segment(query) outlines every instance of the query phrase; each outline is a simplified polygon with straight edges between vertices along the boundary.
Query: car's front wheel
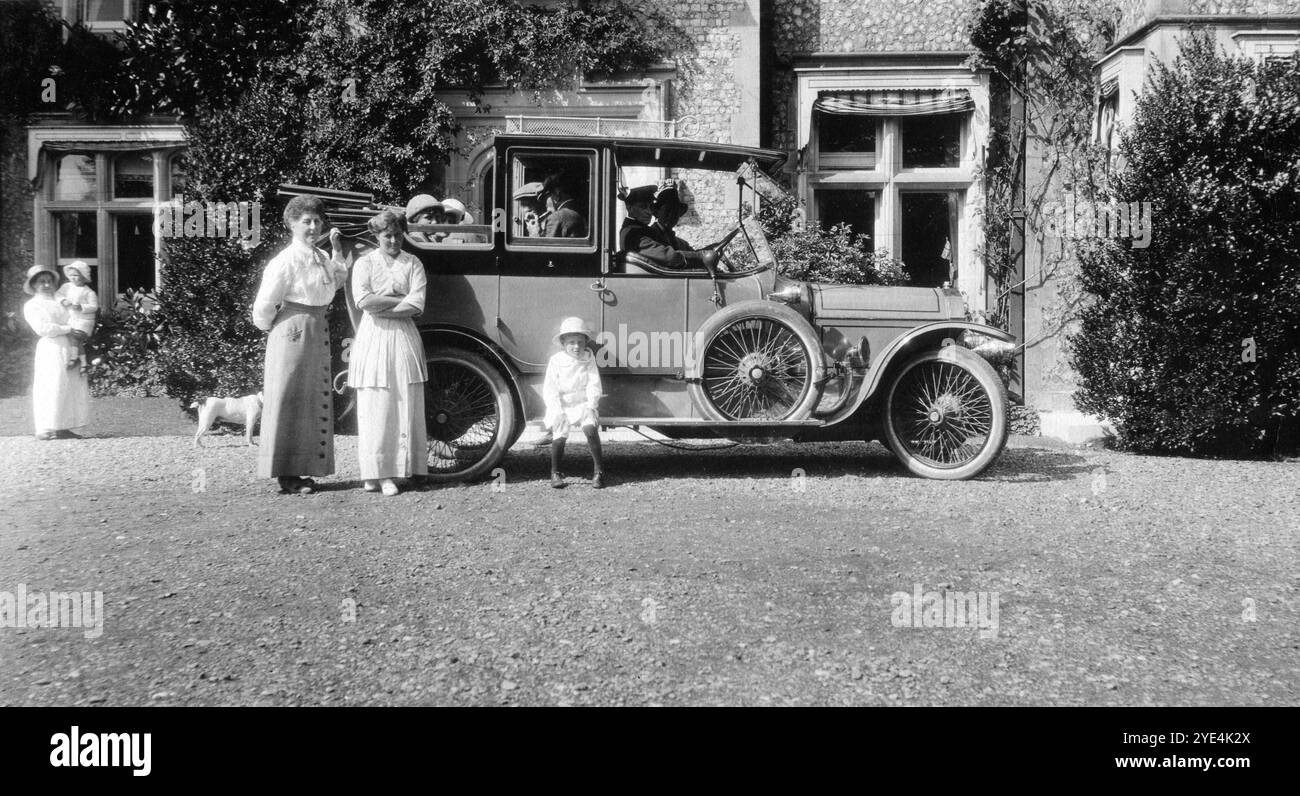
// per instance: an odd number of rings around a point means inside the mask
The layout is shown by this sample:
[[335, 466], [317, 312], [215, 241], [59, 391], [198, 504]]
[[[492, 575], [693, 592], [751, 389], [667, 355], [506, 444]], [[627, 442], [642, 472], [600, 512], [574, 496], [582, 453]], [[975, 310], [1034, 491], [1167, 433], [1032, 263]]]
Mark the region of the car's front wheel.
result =
[[1007, 441], [1006, 388], [992, 367], [977, 355], [954, 344], [940, 349], [922, 352], [907, 362], [891, 382], [885, 401], [885, 434], [888, 447], [913, 473], [930, 478], [950, 480], [968, 479], [983, 471], [998, 455]]
[[487, 473], [499, 463], [509, 448], [517, 423], [517, 409], [509, 386], [500, 372], [482, 357], [464, 350], [449, 348], [432, 351], [427, 358], [428, 380], [425, 386], [425, 411], [428, 439], [428, 479], [435, 482], [471, 480]]
[[721, 421], [747, 420], [784, 421], [806, 419], [820, 400], [824, 379], [819, 342], [813, 328], [792, 310], [772, 302], [752, 302], [727, 308], [707, 320], [697, 335], [701, 344], [698, 353], [698, 376], [691, 383], [691, 395], [705, 418]]

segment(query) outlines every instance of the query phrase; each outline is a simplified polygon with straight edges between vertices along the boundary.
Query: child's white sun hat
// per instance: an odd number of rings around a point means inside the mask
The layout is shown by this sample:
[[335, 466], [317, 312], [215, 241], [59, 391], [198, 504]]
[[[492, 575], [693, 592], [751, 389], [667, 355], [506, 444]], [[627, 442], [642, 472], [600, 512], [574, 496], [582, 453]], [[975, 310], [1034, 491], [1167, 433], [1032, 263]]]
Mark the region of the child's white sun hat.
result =
[[553, 339], [556, 344], [559, 345], [563, 336], [570, 334], [582, 334], [590, 341], [593, 336], [591, 329], [583, 319], [575, 316], [571, 316], [564, 319], [561, 324], [559, 331]]

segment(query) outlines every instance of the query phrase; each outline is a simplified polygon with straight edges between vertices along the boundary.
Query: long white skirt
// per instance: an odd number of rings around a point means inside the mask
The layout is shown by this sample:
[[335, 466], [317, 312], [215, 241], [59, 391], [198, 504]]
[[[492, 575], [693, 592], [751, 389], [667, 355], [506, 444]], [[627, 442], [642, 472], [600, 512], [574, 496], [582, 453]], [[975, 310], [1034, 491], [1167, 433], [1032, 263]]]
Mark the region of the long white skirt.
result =
[[37, 433], [78, 428], [87, 425], [89, 413], [90, 391], [87, 377], [75, 366], [69, 369], [68, 362], [78, 356], [78, 348], [71, 338], [65, 335], [56, 337], [42, 337], [37, 341], [35, 352], [33, 390], [34, 425]]
[[405, 477], [426, 474], [428, 453], [423, 382], [395, 384], [392, 388], [362, 387], [357, 389], [358, 447], [360, 473], [363, 480]]

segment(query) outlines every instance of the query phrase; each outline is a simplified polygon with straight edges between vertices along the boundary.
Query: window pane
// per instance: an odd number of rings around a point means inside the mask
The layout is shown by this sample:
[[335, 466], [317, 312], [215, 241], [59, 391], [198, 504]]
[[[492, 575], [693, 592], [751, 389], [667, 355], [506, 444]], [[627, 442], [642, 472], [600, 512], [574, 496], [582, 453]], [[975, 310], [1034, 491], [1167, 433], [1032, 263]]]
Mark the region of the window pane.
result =
[[910, 284], [918, 286], [937, 287], [955, 279], [955, 252], [958, 244], [955, 239], [956, 193], [905, 193], [900, 196], [902, 217], [901, 224], [901, 257], [912, 280]]
[[832, 114], [818, 112], [818, 148], [821, 153], [864, 152], [874, 153], [876, 146], [877, 117], [846, 114]]
[[958, 113], [931, 116], [904, 117], [899, 120], [902, 139], [904, 168], [935, 167], [957, 167], [960, 161], [960, 137], [963, 117]]
[[822, 228], [828, 230], [842, 223], [847, 224], [854, 233], [865, 236], [870, 240], [872, 236], [875, 215], [873, 194], [865, 191], [837, 190], [823, 190], [816, 193], [816, 197], [819, 222]]
[[86, 213], [55, 213], [57, 250], [56, 254], [59, 264], [65, 264], [78, 258], [92, 264], [97, 262], [97, 215], [93, 212]]
[[[543, 243], [562, 238], [568, 239], [567, 246], [590, 239], [589, 208], [592, 202], [591, 158], [584, 156], [539, 155], [519, 155], [512, 158], [510, 189], [514, 209], [511, 231], [512, 239], [524, 237], [532, 238], [531, 242]], [[549, 190], [541, 199], [514, 199], [524, 187], [531, 184], [544, 184]]]
[[148, 199], [153, 197], [153, 177], [152, 156], [148, 154], [133, 153], [118, 156], [114, 160], [113, 183], [113, 197], [118, 199], [127, 198], [143, 198]]
[[132, 214], [115, 216], [117, 288], [120, 293], [129, 288], [154, 290], [155, 286], [154, 241], [151, 215]]
[[129, 18], [128, 9], [130, 0], [85, 0], [85, 14], [84, 19], [87, 23], [100, 22], [120, 22]]
[[66, 155], [59, 158], [55, 179], [55, 200], [93, 200], [95, 196], [95, 160], [93, 156], [85, 155]]
[[171, 193], [173, 197], [177, 196], [185, 192], [188, 186], [187, 161], [185, 155], [174, 155], [170, 161], [170, 173]]

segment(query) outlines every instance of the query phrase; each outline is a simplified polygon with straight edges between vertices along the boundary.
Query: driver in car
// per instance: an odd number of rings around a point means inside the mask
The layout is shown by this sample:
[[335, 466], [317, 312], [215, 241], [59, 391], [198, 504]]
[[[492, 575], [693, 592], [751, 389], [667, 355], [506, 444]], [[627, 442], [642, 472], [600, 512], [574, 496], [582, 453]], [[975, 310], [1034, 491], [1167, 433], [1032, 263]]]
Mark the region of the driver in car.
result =
[[627, 192], [623, 199], [628, 213], [620, 232], [620, 246], [624, 251], [644, 257], [660, 268], [675, 270], [704, 270], [704, 256], [672, 232], [672, 227], [688, 208], [679, 198], [675, 181], [669, 180], [657, 186], [651, 185], [638, 187]]

